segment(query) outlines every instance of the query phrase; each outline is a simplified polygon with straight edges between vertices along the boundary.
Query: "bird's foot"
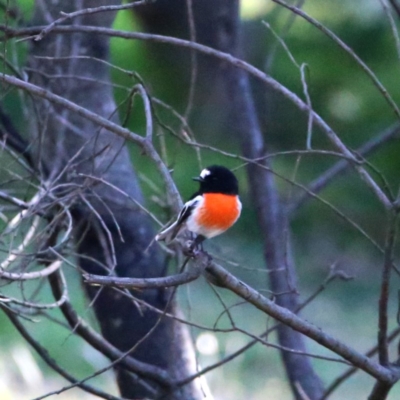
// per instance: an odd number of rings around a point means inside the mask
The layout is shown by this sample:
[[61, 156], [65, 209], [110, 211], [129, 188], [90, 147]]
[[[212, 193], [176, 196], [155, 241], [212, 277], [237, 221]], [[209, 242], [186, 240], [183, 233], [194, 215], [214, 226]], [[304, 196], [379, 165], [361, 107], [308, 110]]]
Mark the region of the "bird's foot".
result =
[[187, 240], [184, 244], [183, 249], [183, 253], [188, 256], [192, 258], [196, 258], [200, 253], [207, 255], [209, 254], [204, 250], [202, 243], [195, 242], [197, 241], [195, 240]]
[[187, 240], [184, 245], [183, 250], [184, 254], [192, 258], [194, 258], [198, 255], [200, 251], [199, 247], [194, 240]]

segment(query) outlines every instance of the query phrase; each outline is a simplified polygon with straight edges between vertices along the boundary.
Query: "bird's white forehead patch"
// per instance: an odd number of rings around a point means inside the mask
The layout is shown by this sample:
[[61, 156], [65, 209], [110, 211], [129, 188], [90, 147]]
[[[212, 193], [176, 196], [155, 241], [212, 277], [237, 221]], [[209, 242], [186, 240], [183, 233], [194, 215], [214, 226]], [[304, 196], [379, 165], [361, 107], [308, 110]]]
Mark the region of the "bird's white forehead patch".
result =
[[204, 179], [209, 175], [212, 173], [207, 169], [206, 168], [202, 170], [200, 174], [200, 176], [203, 180]]

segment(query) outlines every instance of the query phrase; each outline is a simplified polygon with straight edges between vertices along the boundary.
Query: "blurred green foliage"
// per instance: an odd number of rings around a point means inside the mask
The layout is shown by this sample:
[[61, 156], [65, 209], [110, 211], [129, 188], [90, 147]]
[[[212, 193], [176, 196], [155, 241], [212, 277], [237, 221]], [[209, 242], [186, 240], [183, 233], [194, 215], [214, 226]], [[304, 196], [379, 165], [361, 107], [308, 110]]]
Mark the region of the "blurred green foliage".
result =
[[[355, 149], [396, 121], [396, 116], [382, 95], [354, 60], [319, 30], [299, 17], [287, 28], [292, 15], [278, 6], [269, 6], [265, 14], [253, 14], [254, 18], [243, 21], [244, 58], [263, 70], [268, 66], [268, 73], [303, 99], [303, 88], [299, 70], [291, 61], [286, 51], [261, 21], [267, 21], [284, 41], [298, 64], [307, 64], [307, 83], [313, 107], [327, 122], [350, 148]], [[294, 217], [291, 224], [294, 254], [299, 276], [299, 294], [303, 300], [318, 287], [327, 275], [329, 266], [334, 262], [355, 279], [349, 282], [335, 282], [303, 312], [306, 317], [362, 352], [369, 349], [375, 342], [381, 254], [347, 222], [316, 200], [310, 200]], [[179, 119], [159, 104], [153, 103], [159, 122], [155, 127], [160, 150], [164, 150], [182, 196], [187, 199], [197, 187], [189, 178], [196, 175], [201, 167], [211, 164], [221, 164], [238, 168], [244, 210], [240, 221], [228, 234], [206, 245], [208, 249], [235, 262], [226, 266], [240, 277], [261, 290], [265, 290], [268, 275], [264, 270], [263, 251], [259, 230], [247, 186], [245, 170], [242, 162], [209, 150], [196, 151], [176, 138], [183, 126]], [[314, 0], [305, 2], [304, 10], [335, 33], [371, 68], [396, 102], [400, 100], [400, 70], [399, 51], [387, 16], [378, 1], [364, 1], [362, 7], [358, 2], [344, 1], [322, 2]], [[171, 106], [180, 114], [184, 114], [188, 96], [188, 57], [182, 60], [163, 46], [115, 38], [111, 40], [111, 62], [120, 68], [137, 72], [151, 95]], [[277, 351], [258, 345], [235, 362], [210, 375], [210, 379], [221, 399], [244, 398], [257, 400], [270, 393], [268, 398], [282, 400], [290, 398]], [[252, 80], [260, 118], [266, 142], [271, 152], [306, 149], [307, 118], [285, 99]], [[337, 179], [320, 195], [358, 224], [379, 244], [383, 245], [385, 231], [385, 212], [366, 186], [352, 170]], [[217, 107], [215, 97], [195, 105], [191, 114], [190, 124], [198, 141], [231, 153], [240, 152], [239, 145], [221, 123], [225, 111]], [[89, 373], [93, 366], [88, 362], [75, 363], [82, 346], [61, 327], [43, 331], [41, 324], [29, 323], [37, 338], [47, 346], [55, 358], [62, 357], [64, 365], [73, 365], [77, 375]], [[305, 186], [335, 162], [336, 158], [318, 155], [307, 155], [300, 158], [286, 155], [274, 157], [272, 162], [276, 172]], [[222, 309], [214, 308], [217, 301], [211, 289], [203, 282], [197, 282], [180, 291], [182, 304], [193, 321], [212, 326]], [[170, 216], [154, 198], [163, 198], [162, 181], [148, 159], [130, 144], [132, 159], [141, 179], [148, 206], [166, 222]], [[395, 195], [399, 189], [400, 141], [396, 138], [367, 159], [385, 177]], [[116, 85], [115, 96], [123, 122], [129, 107], [127, 100], [130, 90], [139, 80], [116, 68], [111, 71], [113, 81]], [[365, 398], [373, 382], [361, 373], [331, 397], [336, 400]], [[265, 316], [247, 306], [238, 306], [233, 313], [236, 320], [257, 335], [267, 324]], [[141, 100], [137, 95], [125, 124], [134, 131], [143, 134], [145, 125]], [[141, 30], [140, 22], [129, 10], [118, 13], [114, 28], [124, 30]], [[18, 60], [22, 72], [27, 44], [10, 42], [7, 46], [8, 61]], [[343, 369], [342, 365], [316, 360], [315, 365], [327, 383]], [[19, 96], [7, 90], [4, 96], [5, 109], [19, 122]], [[80, 291], [78, 279], [74, 274], [70, 290], [79, 310], [84, 313], [88, 312]], [[15, 339], [14, 331], [0, 313], [3, 348], [7, 348]], [[221, 356], [244, 343], [218, 333]], [[312, 140], [314, 149], [333, 150], [324, 135], [314, 128]], [[282, 197], [289, 200], [300, 191], [286, 182], [277, 178]], [[34, 2], [19, 0], [24, 22], [28, 21]], [[236, 377], [231, 396], [224, 391], [220, 383], [231, 374]], [[396, 301], [392, 295], [390, 326], [395, 327]], [[222, 296], [228, 303], [237, 301], [229, 293]], [[310, 352], [321, 352], [321, 348], [310, 342]], [[390, 394], [390, 399], [398, 398], [400, 392], [398, 388]], [[398, 277], [394, 275], [394, 291], [398, 286]], [[201, 356], [205, 364], [214, 360]], [[267, 58], [273, 50], [275, 55], [272, 61]], [[49, 293], [42, 301], [51, 301]], [[230, 325], [223, 318], [221, 324]]]

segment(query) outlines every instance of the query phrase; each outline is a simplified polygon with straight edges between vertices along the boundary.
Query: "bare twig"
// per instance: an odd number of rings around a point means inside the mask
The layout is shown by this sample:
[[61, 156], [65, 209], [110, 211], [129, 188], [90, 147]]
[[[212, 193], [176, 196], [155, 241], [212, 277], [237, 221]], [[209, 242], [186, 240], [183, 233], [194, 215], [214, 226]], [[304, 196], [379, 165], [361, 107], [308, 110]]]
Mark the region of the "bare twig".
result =
[[[5, 260], [0, 263], [0, 269], [3, 270], [7, 268], [12, 262], [16, 260], [18, 256], [22, 253], [31, 242], [36, 233], [40, 220], [40, 216], [35, 216], [32, 221], [31, 225], [22, 241], [17, 248], [9, 251], [10, 254], [8, 256]], [[5, 231], [8, 232], [15, 227], [23, 217], [21, 214], [25, 214], [26, 209], [17, 214], [17, 219], [14, 217], [12, 221], [10, 221]], [[7, 275], [5, 273], [4, 277]]]
[[400, 377], [400, 371], [386, 368], [366, 357], [310, 323], [302, 319], [295, 314], [285, 308], [281, 307], [241, 281], [217, 264], [212, 263], [208, 269], [212, 274], [216, 276], [219, 282], [236, 294], [277, 320], [300, 332], [349, 361], [354, 365], [383, 382], [395, 382]]
[[111, 5], [88, 8], [69, 13], [61, 13], [61, 17], [51, 23], [45, 28], [34, 38], [35, 41], [39, 41], [41, 40], [54, 29], [54, 27], [63, 23], [68, 20], [87, 15], [103, 12], [108, 12], [124, 10], [129, 9], [149, 3], [149, 0], [142, 0], [120, 5]]
[[389, 0], [393, 8], [397, 14], [400, 19], [400, 6], [397, 2], [397, 0]]
[[[268, 337], [269, 334], [274, 331], [278, 328], [279, 323], [271, 327], [254, 339], [236, 351], [213, 364], [208, 366], [192, 376], [187, 377], [178, 383], [180, 384], [184, 384], [197, 377], [201, 375], [209, 372], [229, 362], [245, 352], [259, 342], [258, 338]], [[297, 313], [305, 307], [321, 293], [328, 285], [332, 281], [337, 278], [342, 278], [348, 281], [349, 277], [347, 275], [343, 275], [342, 271], [338, 271], [332, 266], [327, 277], [317, 289], [314, 293], [309, 296], [295, 311]], [[390, 341], [393, 340], [392, 335], [389, 338]], [[399, 327], [397, 334], [400, 333], [400, 329]]]
[[[99, 334], [90, 328], [83, 319], [79, 317], [70, 303], [71, 302], [65, 301], [60, 308], [71, 327], [74, 331], [95, 348], [112, 360], [119, 359], [124, 354], [108, 342]], [[158, 367], [146, 364], [131, 357], [127, 356], [121, 359], [120, 365], [126, 367], [134, 373], [147, 378], [167, 387], [171, 385], [171, 381], [169, 376], [165, 371]], [[59, 299], [60, 293], [60, 277], [57, 272], [49, 277], [51, 286], [55, 297]], [[148, 385], [143, 382], [146, 387]]]
[[[287, 210], [288, 214], [292, 214], [309, 199], [310, 199], [308, 191], [312, 193], [318, 193], [330, 184], [334, 178], [343, 173], [351, 167], [351, 163], [348, 162], [346, 158], [343, 158], [313, 181], [307, 186], [308, 190], [301, 193], [288, 205]], [[397, 123], [386, 129], [382, 132], [378, 134], [354, 151], [354, 153], [365, 157], [380, 148], [391, 140], [399, 136], [400, 130], [400, 125]]]
[[393, 385], [393, 384], [385, 382], [378, 381], [374, 386], [372, 391], [370, 395], [368, 396], [368, 400], [385, 400], [387, 397]]
[[0, 191], [0, 199], [8, 202], [15, 205], [20, 208], [25, 210], [29, 208], [29, 204], [26, 202], [19, 199], [4, 192]]
[[389, 364], [388, 346], [387, 332], [388, 326], [388, 308], [389, 294], [390, 276], [393, 263], [393, 257], [397, 220], [396, 215], [389, 214], [388, 229], [386, 240], [384, 256], [384, 261], [382, 271], [381, 290], [379, 302], [379, 326], [378, 337], [379, 361], [381, 365], [386, 366]]
[[[380, 0], [381, 3], [385, 13], [387, 15], [392, 32], [396, 47], [397, 55], [400, 61], [400, 42], [399, 33], [391, 11], [388, 4], [387, 4], [386, 0]], [[393, 3], [393, 8], [395, 7], [394, 4], [398, 5], [395, 3]]]
[[56, 372], [69, 381], [82, 389], [99, 397], [109, 400], [122, 400], [121, 398], [112, 395], [101, 391], [80, 381], [58, 365], [58, 364], [49, 354], [47, 350], [34, 339], [25, 327], [19, 320], [16, 314], [12, 312], [9, 308], [5, 307], [0, 303], [0, 306], [9, 319], [21, 335], [33, 348], [43, 360], [46, 363]]
[[0, 278], [14, 281], [18, 281], [31, 280], [38, 279], [46, 277], [56, 271], [61, 265], [63, 261], [57, 260], [48, 266], [40, 271], [30, 272], [19, 272], [13, 273], [0, 270]]
[[387, 90], [379, 80], [375, 74], [359, 56], [344, 42], [335, 34], [324, 25], [310, 16], [301, 9], [297, 7], [288, 4], [282, 0], [271, 0], [274, 2], [286, 8], [294, 13], [298, 15], [325, 34], [335, 43], [354, 59], [356, 63], [367, 75], [383, 96], [393, 110], [398, 119], [400, 116], [400, 110], [395, 102]]
[[[348, 369], [343, 373], [339, 376], [327, 387], [325, 392], [323, 396], [320, 400], [325, 400], [344, 382], [348, 379], [355, 373], [361, 370], [355, 367], [352, 367]], [[400, 332], [400, 328], [395, 328], [388, 337], [388, 343], [392, 342], [395, 338], [399, 336]], [[368, 357], [371, 357], [378, 352], [378, 346], [375, 346], [364, 354]]]
[[31, 302], [1, 295], [0, 296], [0, 303], [14, 303], [26, 308], [30, 309], [43, 310], [62, 307], [68, 300], [68, 291], [66, 282], [63, 274], [61, 273], [59, 268], [47, 276], [51, 277], [51, 275], [57, 273], [59, 274], [60, 294], [54, 303], [45, 303]]
[[[300, 73], [304, 96], [309, 109], [308, 117], [307, 130], [306, 149], [311, 151], [312, 145], [312, 125], [313, 119], [312, 110], [313, 110], [306, 77], [306, 74], [308, 66], [304, 63], [300, 65], [296, 60], [294, 56], [285, 42], [275, 31], [267, 21], [263, 21], [264, 26], [266, 26], [272, 33], [277, 40], [278, 44], [279, 42], [283, 48], [291, 61], [299, 71]], [[275, 48], [273, 48], [269, 60], [267, 63], [268, 67], [272, 61], [272, 57], [274, 53]], [[290, 27], [290, 20], [286, 28], [289, 29]], [[303, 4], [303, 1], [299, 1], [299, 3]]]
[[[186, 107], [183, 116], [184, 120], [188, 121], [189, 116], [193, 106], [196, 84], [198, 69], [198, 65], [197, 54], [195, 51], [191, 51], [191, 58], [190, 79], [189, 92]], [[188, 20], [189, 25], [190, 41], [192, 42], [196, 42], [196, 27], [194, 18], [193, 7], [193, 0], [186, 0], [186, 4]]]
[[96, 285], [116, 287], [131, 289], [146, 288], [152, 288], [173, 287], [188, 283], [198, 278], [206, 265], [205, 265], [200, 268], [198, 266], [194, 266], [190, 269], [188, 271], [169, 276], [157, 278], [133, 278], [119, 277], [84, 274], [83, 276], [85, 284]]
[[111, 258], [109, 267], [110, 271], [114, 270], [117, 264], [116, 254], [115, 250], [115, 246], [112, 234], [109, 228], [101, 215], [91, 204], [83, 194], [81, 197], [81, 199], [84, 204], [86, 204], [96, 218], [96, 219], [100, 224], [108, 240], [104, 241], [103, 250], [107, 250], [110, 249], [111, 254]]
[[307, 127], [307, 132], [306, 149], [310, 150], [312, 147], [312, 134], [313, 120], [312, 105], [311, 98], [309, 94], [308, 86], [306, 77], [306, 73], [308, 70], [308, 65], [303, 63], [300, 68], [301, 76], [301, 80], [303, 88], [303, 92], [308, 106], [310, 111], [309, 111]]
[[135, 85], [134, 90], [138, 91], [142, 99], [144, 106], [145, 115], [146, 121], [146, 139], [150, 141], [152, 140], [153, 132], [153, 125], [152, 120], [151, 107], [148, 94], [147, 93], [143, 85], [139, 83], [139, 84]]
[[37, 86], [8, 75], [0, 74], [0, 80], [27, 91], [33, 94], [60, 105], [71, 111], [72, 111], [104, 128], [109, 130], [122, 137], [139, 145], [145, 154], [152, 158], [155, 164], [163, 177], [168, 189], [168, 191], [172, 199], [172, 204], [175, 212], [178, 213], [182, 206], [182, 201], [174, 183], [167, 168], [156, 151], [148, 140], [115, 123], [104, 118], [99, 115], [72, 102], [67, 99]]
[[[101, 34], [129, 39], [145, 40], [166, 43], [191, 49], [201, 52], [225, 61], [238, 68], [242, 69], [263, 82], [288, 99], [302, 111], [307, 113], [311, 113], [307, 104], [303, 101], [294, 93], [266, 74], [253, 66], [231, 55], [200, 44], [185, 40], [160, 35], [131, 32], [117, 31], [112, 29], [86, 26], [59, 26], [54, 28], [54, 32], [61, 33], [84, 32]], [[352, 153], [344, 144], [333, 130], [318, 114], [313, 111], [312, 116], [315, 123], [326, 135], [329, 140], [336, 149], [352, 160], [352, 164], [361, 178], [376, 196], [384, 207], [388, 209], [392, 209], [392, 204], [386, 195], [375, 181], [366, 170], [362, 167], [357, 159]], [[38, 27], [15, 30], [0, 24], [0, 30], [2, 30], [10, 36], [16, 35], [25, 36], [30, 32], [34, 33], [42, 28]], [[136, 135], [122, 128], [115, 130], [111, 124], [105, 125], [103, 121], [101, 125], [121, 136], [138, 144]], [[160, 171], [164, 179], [167, 182], [165, 166], [160, 159], [159, 162], [155, 160], [156, 156], [152, 148], [142, 146], [142, 148], [153, 160]], [[1, 75], [0, 80], [28, 91], [33, 89], [26, 84], [21, 84], [18, 80], [7, 75]], [[58, 100], [36, 89], [33, 93], [58, 103]], [[78, 111], [75, 106], [72, 110], [77, 112], [86, 118], [93, 120], [91, 116], [87, 112]], [[71, 104], [62, 103], [63, 106], [70, 109]], [[181, 204], [179, 200], [173, 204]]]

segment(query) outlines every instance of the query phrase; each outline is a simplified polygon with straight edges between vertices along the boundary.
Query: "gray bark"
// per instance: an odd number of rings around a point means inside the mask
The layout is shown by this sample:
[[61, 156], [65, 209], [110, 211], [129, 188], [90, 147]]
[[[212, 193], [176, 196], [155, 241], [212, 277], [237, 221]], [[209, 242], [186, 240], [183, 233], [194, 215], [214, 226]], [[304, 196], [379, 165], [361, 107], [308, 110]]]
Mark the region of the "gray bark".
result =
[[[265, 160], [260, 162], [265, 168], [252, 164], [248, 164], [248, 174], [251, 193], [263, 237], [265, 258], [267, 266], [273, 272], [269, 274], [271, 290], [276, 294], [276, 303], [294, 312], [299, 306], [296, 290], [296, 273], [290, 255], [290, 250], [286, 246], [289, 239], [287, 235], [287, 219], [282, 213], [282, 201], [278, 193], [273, 174], [269, 171], [270, 165]], [[250, 159], [259, 159], [268, 153], [268, 146], [264, 140], [258, 120], [248, 76], [244, 71], [229, 66], [225, 75], [227, 91], [231, 106], [230, 123], [230, 131], [240, 139], [244, 156]], [[301, 355], [283, 351], [281, 354], [293, 393], [300, 400], [304, 398], [303, 392], [310, 399], [319, 399], [323, 393], [322, 383], [312, 366], [309, 359]], [[279, 344], [286, 348], [294, 349], [298, 352], [306, 351], [303, 336], [298, 332], [281, 323], [278, 328], [278, 336]], [[229, 45], [231, 54], [237, 54], [240, 50], [239, 40], [240, 32], [238, 13], [238, 2], [232, 2], [225, 14], [231, 28]]]
[[[289, 257], [286, 257], [286, 245], [285, 228], [287, 221], [281, 210], [281, 200], [278, 194], [273, 175], [264, 169], [249, 165], [248, 174], [252, 198], [256, 208], [258, 219], [263, 235], [266, 263], [269, 269], [277, 270], [270, 275], [271, 289], [276, 293], [289, 293], [277, 296], [277, 303], [293, 311], [298, 307], [297, 295], [293, 291], [296, 285], [296, 273]], [[221, 125], [221, 129], [226, 129], [225, 134], [237, 138], [242, 144], [243, 155], [249, 158], [259, 158], [266, 154], [268, 150], [262, 134], [257, 117], [248, 77], [243, 71], [212, 59], [205, 57], [200, 60], [200, 66], [216, 81], [212, 83], [198, 79], [200, 91], [209, 87], [217, 87], [224, 95], [214, 93], [223, 104], [218, 110], [219, 115], [225, 109], [230, 111]], [[222, 51], [235, 55], [240, 52], [240, 26], [238, 12], [238, 1], [218, 0], [211, 1], [194, 0], [193, 4], [197, 41]], [[281, 352], [292, 389], [298, 399], [302, 398], [298, 387], [311, 399], [319, 399], [323, 393], [323, 387], [309, 360], [303, 356], [287, 352]], [[173, 28], [186, 38], [188, 30], [175, 10], [178, 9], [182, 12], [184, 1], [180, 0], [169, 1], [161, 0], [152, 6], [152, 12], [141, 14], [150, 30], [157, 33], [173, 34], [168, 24], [161, 25], [156, 23], [161, 15], [164, 21], [171, 20], [176, 24], [180, 23], [181, 29]], [[278, 331], [279, 343], [283, 346], [300, 351], [305, 351], [305, 344], [301, 334], [281, 324]], [[212, 130], [219, 130], [213, 125]], [[264, 167], [269, 167], [267, 162]], [[163, 11], [157, 13], [157, 9]]]
[[[122, 190], [138, 202], [143, 203], [143, 198], [124, 140], [76, 114], [44, 101], [35, 99], [33, 108], [38, 116], [38, 123], [31, 126], [36, 162], [42, 172], [42, 179], [51, 184], [55, 182], [68, 184], [54, 193], [63, 196], [74, 216], [77, 256], [81, 269], [89, 273], [106, 274], [111, 268], [118, 276], [145, 277], [164, 276], [166, 263], [155, 245], [146, 250], [155, 233], [149, 219], [133, 202], [105, 183], [79, 175], [83, 174], [102, 179]], [[109, 68], [95, 59], [107, 60], [109, 55], [109, 41], [107, 37], [93, 34], [75, 34], [58, 35], [50, 33], [41, 41], [32, 43], [29, 55], [29, 78], [31, 82], [66, 98], [102, 116], [119, 122], [111, 86], [100, 83], [110, 81]], [[145, 308], [140, 309], [129, 299], [108, 288], [85, 287], [93, 305], [103, 336], [122, 351], [126, 351], [137, 345], [130, 355], [137, 359], [169, 371], [172, 378], [182, 378], [193, 371], [187, 362], [191, 349], [187, 335], [179, 324]], [[61, 11], [69, 12], [84, 8], [120, 3], [116, 0], [76, 0], [71, 2], [59, 1], [36, 1], [34, 23], [39, 25], [46, 24], [59, 17]], [[130, 374], [116, 367], [118, 383], [122, 396], [129, 398], [153, 398], [145, 387]], [[174, 312], [175, 306], [173, 302], [169, 303], [170, 292], [164, 289], [148, 289], [132, 294], [159, 309]], [[159, 391], [157, 398], [183, 400], [203, 398], [193, 384], [171, 391], [147, 380], [147, 384]], [[110, 27], [115, 13], [103, 12], [78, 18], [68, 23]], [[91, 59], [79, 59], [78, 56], [87, 56]]]

